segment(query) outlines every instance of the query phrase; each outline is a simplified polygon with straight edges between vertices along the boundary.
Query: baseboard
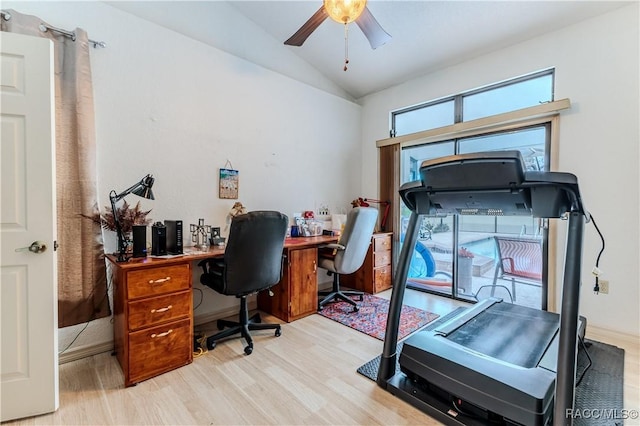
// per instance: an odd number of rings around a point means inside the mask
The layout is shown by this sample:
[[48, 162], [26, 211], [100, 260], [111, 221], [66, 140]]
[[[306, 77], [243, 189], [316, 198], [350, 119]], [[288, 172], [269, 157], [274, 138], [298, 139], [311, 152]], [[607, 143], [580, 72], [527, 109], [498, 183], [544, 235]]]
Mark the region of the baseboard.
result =
[[112, 352], [114, 349], [114, 344], [113, 340], [109, 341], [91, 345], [87, 345], [79, 348], [66, 351], [59, 355], [59, 365], [63, 364], [99, 354], [106, 352]]
[[[231, 317], [237, 317], [239, 308], [238, 306], [233, 306], [226, 309], [204, 314], [196, 315], [194, 317], [194, 326], [198, 326], [204, 324], [215, 321], [219, 319]], [[257, 309], [257, 300], [256, 299], [252, 300], [248, 300], [248, 307], [249, 311]]]
[[597, 341], [621, 347], [625, 349], [633, 349], [638, 350], [640, 343], [640, 336], [625, 333], [612, 330], [591, 325], [587, 323], [586, 338]]
[[[70, 349], [59, 355], [59, 365], [107, 352], [112, 352], [114, 349], [114, 343], [112, 339], [111, 341], [88, 345], [74, 349]], [[204, 324], [215, 321], [222, 318], [235, 317], [238, 315], [238, 306], [233, 306], [226, 309], [199, 315], [194, 315], [194, 326], [198, 326]], [[257, 300], [248, 301], [248, 306], [249, 310], [253, 310], [257, 309]]]

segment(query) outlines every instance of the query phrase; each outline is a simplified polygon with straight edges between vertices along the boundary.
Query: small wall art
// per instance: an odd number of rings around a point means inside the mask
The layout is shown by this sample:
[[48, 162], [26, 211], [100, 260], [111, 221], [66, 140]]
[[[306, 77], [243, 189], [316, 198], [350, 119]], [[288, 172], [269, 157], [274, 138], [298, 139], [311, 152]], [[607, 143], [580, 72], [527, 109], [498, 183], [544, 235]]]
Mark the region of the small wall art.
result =
[[[220, 168], [219, 181], [219, 198], [224, 199], [238, 199], [239, 181], [239, 171], [233, 169], [233, 167], [228, 160], [224, 168]], [[227, 166], [231, 166], [228, 169]]]

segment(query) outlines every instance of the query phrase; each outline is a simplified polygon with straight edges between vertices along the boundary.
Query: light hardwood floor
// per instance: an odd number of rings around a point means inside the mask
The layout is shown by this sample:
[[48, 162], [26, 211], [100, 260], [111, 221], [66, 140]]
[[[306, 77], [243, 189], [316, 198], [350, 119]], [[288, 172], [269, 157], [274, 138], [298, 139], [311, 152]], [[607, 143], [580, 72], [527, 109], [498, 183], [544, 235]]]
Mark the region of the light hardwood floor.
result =
[[[123, 388], [123, 376], [115, 358], [105, 353], [60, 365], [60, 409], [55, 413], [2, 424], [29, 425], [112, 425], [155, 424], [189, 425], [286, 424], [367, 424], [397, 425], [406, 424], [434, 425], [439, 423], [380, 388], [372, 381], [357, 373], [356, 369], [382, 352], [382, 342], [318, 315], [313, 315], [282, 326], [282, 337], [274, 337], [272, 332], [254, 332], [254, 353], [248, 357], [243, 354], [244, 339], [232, 339], [222, 342], [213, 350], [197, 358], [191, 364], [128, 388]], [[625, 364], [625, 408], [638, 409], [638, 346], [627, 348]], [[444, 315], [461, 303], [407, 289], [404, 303]], [[273, 317], [263, 315], [263, 321], [275, 322]], [[378, 295], [389, 298], [390, 290]]]

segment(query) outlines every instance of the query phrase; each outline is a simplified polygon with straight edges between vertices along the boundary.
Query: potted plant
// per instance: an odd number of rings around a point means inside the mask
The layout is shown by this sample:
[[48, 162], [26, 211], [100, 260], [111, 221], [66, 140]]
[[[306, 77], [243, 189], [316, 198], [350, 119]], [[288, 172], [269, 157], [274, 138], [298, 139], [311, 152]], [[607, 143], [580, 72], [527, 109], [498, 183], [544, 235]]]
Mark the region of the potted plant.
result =
[[[150, 224], [152, 220], [146, 217], [152, 210], [142, 210], [139, 202], [132, 208], [125, 199], [122, 205], [116, 208], [116, 212], [125, 239], [125, 243], [128, 249], [131, 248], [131, 236], [134, 225], [146, 225]], [[116, 225], [114, 215], [110, 206], [106, 206], [104, 215], [97, 211], [91, 215], [81, 215], [100, 225], [103, 229], [116, 232]]]

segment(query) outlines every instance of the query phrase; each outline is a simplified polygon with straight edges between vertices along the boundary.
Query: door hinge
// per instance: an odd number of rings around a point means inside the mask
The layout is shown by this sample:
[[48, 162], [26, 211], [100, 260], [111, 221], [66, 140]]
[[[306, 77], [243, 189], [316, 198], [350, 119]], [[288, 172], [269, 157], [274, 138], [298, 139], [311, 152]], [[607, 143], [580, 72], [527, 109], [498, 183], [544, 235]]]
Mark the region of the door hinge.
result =
[[53, 245], [54, 252], [55, 251], [57, 251], [57, 249], [59, 246], [56, 240], [54, 240]]

